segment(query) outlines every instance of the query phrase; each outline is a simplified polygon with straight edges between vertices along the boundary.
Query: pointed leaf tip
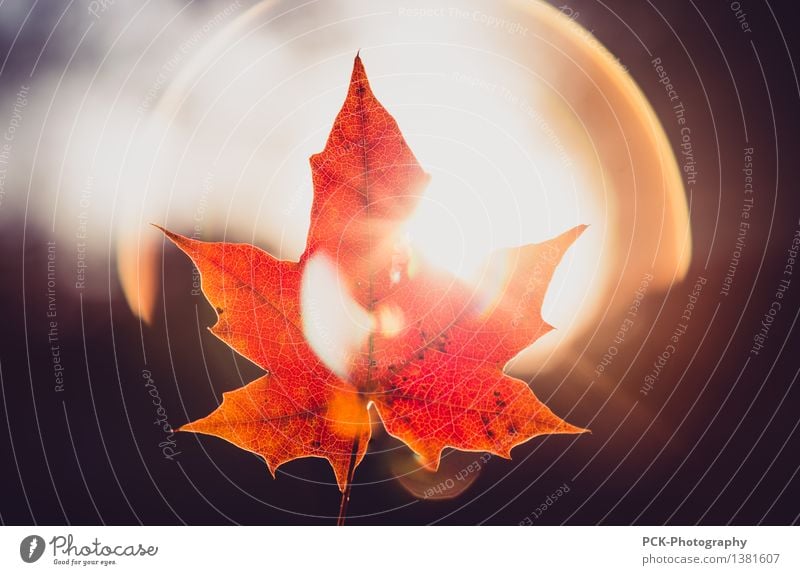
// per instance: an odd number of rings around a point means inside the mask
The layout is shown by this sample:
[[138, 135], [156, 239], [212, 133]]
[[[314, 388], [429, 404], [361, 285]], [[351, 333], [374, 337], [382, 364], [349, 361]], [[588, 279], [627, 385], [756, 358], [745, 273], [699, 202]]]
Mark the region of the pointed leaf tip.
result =
[[369, 84], [363, 62], [358, 52], [354, 60], [353, 69], [351, 77], [351, 86], [358, 84], [364, 84], [367, 89], [369, 88]]
[[171, 231], [157, 224], [150, 224], [158, 229], [173, 243], [190, 257], [194, 262], [194, 255], [188, 251], [194, 249], [200, 242], [194, 239]]
[[177, 238], [181, 237], [180, 236], [160, 225], [155, 223], [150, 223], [150, 225], [162, 232], [165, 236], [174, 242], [178, 244]]

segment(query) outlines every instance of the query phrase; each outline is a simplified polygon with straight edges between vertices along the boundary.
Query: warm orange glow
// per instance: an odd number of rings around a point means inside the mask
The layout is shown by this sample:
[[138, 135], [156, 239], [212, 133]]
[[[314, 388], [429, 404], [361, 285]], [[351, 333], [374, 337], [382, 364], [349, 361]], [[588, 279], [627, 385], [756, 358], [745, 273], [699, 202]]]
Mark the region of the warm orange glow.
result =
[[158, 274], [158, 245], [152, 242], [138, 242], [132, 239], [128, 241], [120, 241], [117, 262], [120, 281], [128, 304], [133, 312], [149, 325], [152, 321], [158, 294], [159, 279]]
[[329, 425], [330, 430], [338, 437], [345, 438], [352, 438], [359, 427], [364, 425], [368, 418], [363, 401], [359, 397], [355, 391], [341, 390], [337, 390], [337, 393], [333, 394], [325, 415]]
[[[492, 17], [520, 26], [500, 31], [450, 14], [451, 7], [462, 13], [488, 10], [484, 2], [444, 1], [440, 17], [422, 19], [388, 1], [376, 0], [366, 15], [355, 2], [330, 5], [318, 3], [295, 9], [294, 16], [331, 23], [314, 34], [301, 34], [280, 49], [282, 3], [266, 1], [252, 8], [224, 30], [178, 74], [147, 121], [157, 125], [147, 136], [155, 145], [134, 148], [155, 155], [136, 163], [147, 167], [148, 187], [123, 190], [124, 215], [143, 228], [148, 221], [165, 222], [173, 229], [191, 230], [203, 201], [202, 233], [253, 241], [281, 257], [295, 259], [304, 248], [311, 196], [308, 157], [322, 149], [330, 120], [344, 98], [343, 78], [358, 48], [369, 62], [374, 90], [395, 116], [416, 156], [432, 178], [419, 207], [406, 226], [407, 239], [426, 259], [468, 281], [498, 286], [482, 274], [481, 264], [494, 249], [542, 241], [581, 222], [591, 226], [558, 268], [543, 305], [543, 316], [557, 328], [521, 357], [520, 367], [550, 366], [555, 358], [569, 358], [577, 341], [607, 316], [623, 309], [643, 272], [654, 274], [654, 287], [662, 288], [684, 277], [692, 250], [688, 211], [680, 172], [665, 133], [640, 89], [613, 56], [577, 23], [543, 2], [516, 0], [491, 4]], [[136, 255], [161, 242], [157, 234], [142, 233], [137, 250], [118, 246], [122, 284], [135, 312], [146, 316], [155, 304], [151, 282], [133, 281], [131, 269], [150, 260]], [[213, 166], [213, 187], [208, 194], [203, 183], [208, 166]]]

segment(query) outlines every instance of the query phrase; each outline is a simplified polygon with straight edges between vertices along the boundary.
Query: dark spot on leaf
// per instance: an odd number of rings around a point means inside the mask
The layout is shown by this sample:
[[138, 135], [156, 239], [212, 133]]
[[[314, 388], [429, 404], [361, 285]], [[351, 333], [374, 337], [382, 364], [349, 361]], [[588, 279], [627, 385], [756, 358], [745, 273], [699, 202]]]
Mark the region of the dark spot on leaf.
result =
[[491, 430], [486, 429], [486, 435], [489, 439], [493, 439], [495, 435], [495, 433]]
[[223, 314], [224, 310], [220, 307], [216, 307], [215, 309], [217, 314], [219, 315]]
[[500, 397], [500, 395], [501, 395], [499, 391], [494, 391], [493, 394], [495, 397]]

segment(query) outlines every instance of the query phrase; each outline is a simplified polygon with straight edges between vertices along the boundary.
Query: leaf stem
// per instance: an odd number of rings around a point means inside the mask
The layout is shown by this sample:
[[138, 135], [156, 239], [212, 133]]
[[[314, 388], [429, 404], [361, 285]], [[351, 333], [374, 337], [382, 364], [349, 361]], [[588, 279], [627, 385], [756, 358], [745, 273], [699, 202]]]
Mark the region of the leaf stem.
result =
[[342, 494], [337, 522], [337, 526], [344, 526], [347, 509], [350, 498], [353, 477], [360, 444], [360, 438], [358, 435], [354, 438], [347, 474], [345, 489]]

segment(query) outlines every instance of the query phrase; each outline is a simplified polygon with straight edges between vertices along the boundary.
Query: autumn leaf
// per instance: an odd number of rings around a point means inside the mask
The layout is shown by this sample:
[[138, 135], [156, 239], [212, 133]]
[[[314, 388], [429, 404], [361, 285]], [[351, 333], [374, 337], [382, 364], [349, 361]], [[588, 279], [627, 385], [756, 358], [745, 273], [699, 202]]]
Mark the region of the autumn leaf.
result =
[[[347, 95], [322, 152], [310, 158], [315, 193], [306, 248], [298, 262], [279, 260], [253, 245], [201, 242], [164, 230], [165, 234], [191, 258], [201, 274], [203, 292], [219, 316], [211, 332], [267, 372], [243, 388], [225, 394], [222, 404], [208, 416], [183, 426], [181, 430], [217, 436], [263, 457], [273, 475], [281, 464], [299, 457], [323, 457], [332, 465], [340, 490], [345, 491], [366, 452], [370, 436], [369, 406], [374, 406], [387, 431], [407, 444], [430, 470], [436, 470], [444, 446], [510, 457], [511, 448], [540, 434], [585, 432], [561, 419], [537, 399], [526, 383], [503, 373], [505, 363], [552, 328], [541, 317], [542, 300], [557, 264], [586, 226], [578, 226], [547, 242], [494, 252], [484, 267], [483, 281], [473, 286], [427, 264], [403, 237], [403, 225], [416, 207], [428, 180], [393, 119], [373, 95], [361, 61], [357, 55]], [[342, 354], [329, 357], [314, 341], [314, 314], [304, 294], [311, 289], [338, 290], [361, 319], [362, 332]], [[319, 286], [319, 277], [334, 277], [339, 284]], [[334, 270], [333, 276], [314, 276], [318, 269]]]

